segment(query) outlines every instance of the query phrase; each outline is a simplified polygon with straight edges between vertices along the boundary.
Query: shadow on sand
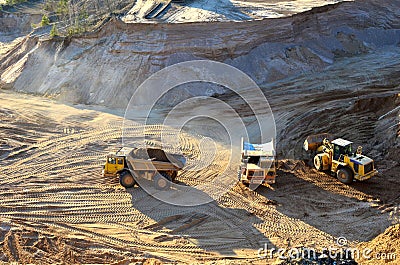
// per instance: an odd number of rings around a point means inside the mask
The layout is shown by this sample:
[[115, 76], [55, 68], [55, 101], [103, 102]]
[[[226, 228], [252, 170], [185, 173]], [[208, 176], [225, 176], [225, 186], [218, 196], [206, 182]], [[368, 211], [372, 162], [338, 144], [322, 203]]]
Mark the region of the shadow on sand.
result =
[[273, 190], [261, 186], [257, 191], [268, 198], [276, 201], [278, 211], [290, 217], [297, 218], [310, 225], [335, 237], [344, 237], [350, 241], [365, 241], [370, 240], [385, 230], [390, 224], [388, 213], [381, 213], [381, 211], [373, 207], [373, 203], [368, 201], [357, 199], [359, 191], [351, 186], [344, 185], [334, 178], [329, 176], [325, 179], [320, 179], [318, 185], [314, 183], [301, 178], [292, 173], [278, 171], [278, 178]]
[[146, 223], [140, 228], [148, 232], [144, 235], [144, 240], [159, 243], [161, 249], [163, 244], [170, 245], [187, 244], [195, 246], [208, 252], [216, 252], [223, 256], [257, 258], [257, 250], [267, 244], [272, 247], [274, 247], [270, 241], [253, 226], [264, 222], [253, 214], [243, 209], [226, 208], [215, 201], [196, 206], [178, 206], [169, 204], [159, 200], [147, 194], [142, 188], [135, 187], [126, 190], [132, 195], [132, 206], [155, 222], [150, 224]]

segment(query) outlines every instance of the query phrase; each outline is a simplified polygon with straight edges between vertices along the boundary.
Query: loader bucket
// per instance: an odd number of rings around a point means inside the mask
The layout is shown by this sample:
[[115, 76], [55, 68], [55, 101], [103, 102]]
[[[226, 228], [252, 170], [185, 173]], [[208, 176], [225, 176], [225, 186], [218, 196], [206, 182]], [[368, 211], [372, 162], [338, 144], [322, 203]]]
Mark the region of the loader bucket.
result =
[[322, 145], [323, 141], [325, 138], [331, 140], [333, 136], [334, 135], [332, 135], [328, 133], [320, 133], [322, 134], [317, 134], [308, 136], [304, 142], [303, 147], [305, 151], [313, 151], [317, 150], [318, 147]]

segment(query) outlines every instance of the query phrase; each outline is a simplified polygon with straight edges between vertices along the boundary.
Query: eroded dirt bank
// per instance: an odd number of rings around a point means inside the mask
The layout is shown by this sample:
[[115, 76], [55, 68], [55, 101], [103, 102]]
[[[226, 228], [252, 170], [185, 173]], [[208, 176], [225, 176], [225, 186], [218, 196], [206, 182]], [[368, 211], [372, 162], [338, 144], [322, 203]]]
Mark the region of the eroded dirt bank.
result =
[[[285, 18], [243, 22], [220, 22], [173, 24], [126, 24], [117, 19], [112, 19], [95, 33], [64, 40], [39, 40], [34, 34], [26, 38], [0, 57], [0, 73], [3, 86], [19, 91], [51, 96], [68, 102], [105, 105], [111, 107], [124, 108], [133, 92], [142, 82], [153, 73], [171, 64], [194, 59], [209, 59], [224, 62], [243, 70], [259, 84], [270, 83], [306, 71], [320, 71], [343, 56], [353, 56], [369, 52], [384, 46], [396, 46], [399, 42], [400, 16], [399, 1], [369, 1], [347, 2], [315, 8], [310, 11]], [[218, 92], [209, 90], [199, 92], [204, 94]], [[195, 94], [192, 89], [188, 94]]]

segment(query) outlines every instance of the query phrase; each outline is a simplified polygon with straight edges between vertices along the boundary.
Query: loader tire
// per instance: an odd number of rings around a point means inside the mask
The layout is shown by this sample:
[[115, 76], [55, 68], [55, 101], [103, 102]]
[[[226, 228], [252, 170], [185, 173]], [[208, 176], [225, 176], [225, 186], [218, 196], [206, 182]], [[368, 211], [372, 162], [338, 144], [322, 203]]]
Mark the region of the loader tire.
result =
[[119, 175], [119, 180], [121, 185], [126, 188], [130, 188], [134, 186], [136, 182], [134, 178], [130, 173], [131, 172], [126, 171], [122, 171]]
[[172, 181], [170, 176], [167, 173], [163, 172], [159, 172], [161, 173], [157, 173], [154, 177], [154, 180], [153, 178], [155, 188], [159, 190], [166, 190], [170, 188], [171, 184]]
[[322, 171], [323, 169], [323, 165], [322, 156], [318, 155], [317, 154], [314, 158], [314, 166], [318, 171]]
[[341, 182], [345, 184], [351, 184], [353, 181], [353, 172], [348, 168], [339, 168], [337, 172], [337, 179]]

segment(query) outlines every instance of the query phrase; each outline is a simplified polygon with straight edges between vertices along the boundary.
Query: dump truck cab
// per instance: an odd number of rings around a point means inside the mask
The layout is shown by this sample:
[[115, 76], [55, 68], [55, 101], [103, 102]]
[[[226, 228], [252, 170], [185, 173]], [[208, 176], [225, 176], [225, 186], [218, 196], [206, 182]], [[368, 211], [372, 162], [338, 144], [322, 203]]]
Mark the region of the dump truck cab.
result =
[[275, 155], [272, 140], [270, 143], [262, 144], [252, 144], [244, 142], [242, 138], [241, 158], [241, 162], [238, 175], [240, 181], [245, 184], [271, 184], [275, 183], [276, 177], [276, 166]]
[[114, 176], [126, 168], [127, 168], [126, 161], [126, 157], [123, 155], [118, 155], [111, 153], [107, 155], [106, 159], [106, 163], [104, 164], [103, 175], [106, 176]]
[[276, 176], [276, 167], [274, 157], [263, 155], [256, 154], [254, 155], [249, 154], [248, 156], [246, 155], [243, 157], [241, 167], [241, 181], [246, 184], [252, 183], [253, 184], [274, 184]]

